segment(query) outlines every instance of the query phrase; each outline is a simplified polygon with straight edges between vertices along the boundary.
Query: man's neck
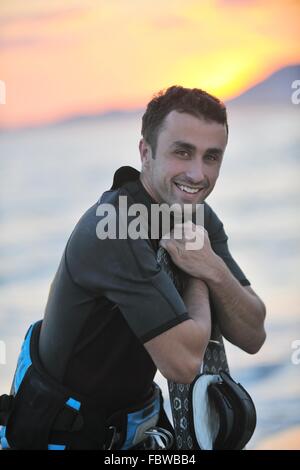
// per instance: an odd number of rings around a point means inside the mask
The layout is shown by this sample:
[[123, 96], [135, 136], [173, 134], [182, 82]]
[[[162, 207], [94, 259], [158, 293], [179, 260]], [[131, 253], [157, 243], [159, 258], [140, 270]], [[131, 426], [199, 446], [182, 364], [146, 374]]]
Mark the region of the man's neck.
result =
[[142, 185], [145, 190], [151, 198], [152, 199], [154, 203], [158, 203], [158, 199], [155, 195], [152, 189], [150, 184], [147, 181], [144, 174], [142, 173], [141, 173], [139, 178]]

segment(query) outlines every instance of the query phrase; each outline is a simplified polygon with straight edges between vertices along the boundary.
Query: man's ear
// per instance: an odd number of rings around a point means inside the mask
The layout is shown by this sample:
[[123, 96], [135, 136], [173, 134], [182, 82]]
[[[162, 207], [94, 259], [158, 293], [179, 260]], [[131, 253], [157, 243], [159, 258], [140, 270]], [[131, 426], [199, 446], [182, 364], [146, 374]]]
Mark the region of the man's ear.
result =
[[150, 145], [146, 142], [144, 138], [142, 138], [139, 143], [139, 148], [142, 165], [143, 168], [145, 168], [149, 166], [149, 162], [152, 157], [152, 153]]

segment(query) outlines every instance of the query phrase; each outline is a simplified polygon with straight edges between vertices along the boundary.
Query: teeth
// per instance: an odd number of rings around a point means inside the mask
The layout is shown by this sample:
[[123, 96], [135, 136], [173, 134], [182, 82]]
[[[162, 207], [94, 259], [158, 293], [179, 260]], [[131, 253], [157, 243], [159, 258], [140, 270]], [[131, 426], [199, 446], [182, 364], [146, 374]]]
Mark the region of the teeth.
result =
[[189, 193], [196, 193], [199, 191], [199, 187], [198, 189], [192, 188], [191, 188], [187, 186], [176, 184], [181, 190], [186, 192]]

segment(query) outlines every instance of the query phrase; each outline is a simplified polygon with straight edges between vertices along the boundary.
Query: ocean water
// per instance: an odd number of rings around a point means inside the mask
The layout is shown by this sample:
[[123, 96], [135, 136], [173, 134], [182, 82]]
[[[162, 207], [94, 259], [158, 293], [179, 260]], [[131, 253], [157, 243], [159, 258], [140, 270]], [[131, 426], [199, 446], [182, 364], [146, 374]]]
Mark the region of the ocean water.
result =
[[[228, 235], [231, 252], [267, 306], [267, 341], [259, 353], [253, 357], [226, 342], [232, 375], [246, 387], [254, 399], [258, 414], [257, 429], [248, 447], [255, 448], [260, 442], [278, 432], [300, 424], [300, 354], [294, 353], [293, 342], [300, 339], [300, 296], [299, 292], [300, 246], [299, 188], [300, 160], [299, 105], [283, 108], [229, 108], [230, 138], [218, 183], [207, 201], [222, 220]], [[8, 393], [22, 340], [30, 323], [42, 318], [50, 285], [69, 235], [81, 214], [98, 199], [102, 192], [110, 187], [114, 170], [124, 164], [140, 168], [138, 148], [141, 115], [137, 113], [126, 116], [112, 116], [89, 122], [80, 122], [36, 129], [0, 133], [0, 393]], [[157, 379], [167, 396], [166, 381], [158, 374]]]

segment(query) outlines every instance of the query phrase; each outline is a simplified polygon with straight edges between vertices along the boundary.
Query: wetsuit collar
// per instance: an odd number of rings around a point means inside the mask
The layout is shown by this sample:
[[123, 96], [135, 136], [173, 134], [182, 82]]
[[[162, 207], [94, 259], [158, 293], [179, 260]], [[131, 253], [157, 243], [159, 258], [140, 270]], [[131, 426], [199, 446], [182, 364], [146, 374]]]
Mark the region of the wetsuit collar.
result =
[[[111, 190], [116, 190], [122, 187], [131, 195], [135, 203], [139, 203], [144, 205], [147, 209], [148, 216], [149, 238], [151, 240], [150, 230], [151, 224], [151, 205], [158, 204], [149, 194], [144, 187], [140, 179], [140, 172], [132, 167], [128, 166], [121, 167], [115, 172], [112, 185]], [[157, 249], [158, 246], [158, 239], [152, 239], [152, 242]], [[159, 228], [159, 240], [162, 235], [160, 227]], [[171, 220], [170, 228], [174, 227], [173, 226], [172, 215]]]
[[140, 177], [140, 172], [134, 168], [130, 166], [123, 166], [116, 170], [116, 171], [114, 175], [113, 182], [111, 189], [112, 190], [118, 189], [126, 183], [131, 181], [135, 181], [139, 179]]
[[144, 187], [140, 179], [140, 172], [134, 168], [130, 166], [122, 166], [115, 172], [112, 185], [111, 190], [115, 190], [125, 186], [130, 192], [134, 197], [135, 201], [145, 204], [148, 210], [151, 209], [151, 204], [158, 204], [149, 194]]

